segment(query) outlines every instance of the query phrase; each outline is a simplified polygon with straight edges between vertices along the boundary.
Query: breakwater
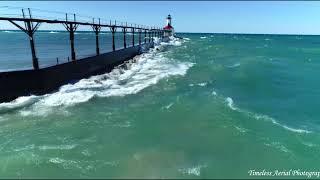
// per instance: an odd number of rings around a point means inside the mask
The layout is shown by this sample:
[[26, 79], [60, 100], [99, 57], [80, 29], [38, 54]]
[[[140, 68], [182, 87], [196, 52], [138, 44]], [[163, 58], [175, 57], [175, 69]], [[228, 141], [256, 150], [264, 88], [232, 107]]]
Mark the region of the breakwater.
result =
[[[135, 56], [142, 53], [144, 49], [148, 49], [153, 46], [154, 38], [163, 39], [162, 32], [160, 28], [138, 25], [130, 23], [120, 23], [116, 21], [109, 21], [109, 23], [100, 22], [100, 18], [96, 19], [92, 18], [92, 22], [84, 22], [78, 21], [75, 14], [72, 15], [70, 20], [70, 15], [66, 14], [64, 20], [52, 19], [34, 18], [31, 14], [30, 8], [26, 11], [22, 8], [22, 17], [0, 17], [0, 21], [7, 21], [14, 25], [28, 36], [29, 40], [32, 58], [32, 63], [33, 69], [2, 72], [0, 74], [0, 84], [4, 84], [0, 88], [0, 102], [10, 101], [18, 97], [32, 94], [39, 95], [47, 93], [55, 90], [62, 85], [67, 83], [74, 82], [80, 79], [106, 72], [110, 72], [114, 67]], [[58, 24], [63, 25], [69, 34], [70, 51], [70, 55], [67, 62], [60, 64], [57, 57], [55, 65], [43, 68], [39, 68], [39, 60], [36, 51], [36, 43], [34, 35], [42, 23], [53, 24]], [[90, 26], [95, 34], [95, 44], [96, 54], [85, 58], [77, 59], [75, 47], [75, 33], [79, 25], [84, 26]], [[102, 28], [108, 28], [112, 36], [112, 52], [100, 53], [99, 33], [100, 35]], [[117, 31], [123, 34], [123, 49], [116, 49], [115, 35]], [[127, 34], [131, 35], [131, 42], [128, 42]], [[138, 36], [138, 44], [135, 43], [135, 36]], [[25, 26], [21, 25], [22, 22]]]

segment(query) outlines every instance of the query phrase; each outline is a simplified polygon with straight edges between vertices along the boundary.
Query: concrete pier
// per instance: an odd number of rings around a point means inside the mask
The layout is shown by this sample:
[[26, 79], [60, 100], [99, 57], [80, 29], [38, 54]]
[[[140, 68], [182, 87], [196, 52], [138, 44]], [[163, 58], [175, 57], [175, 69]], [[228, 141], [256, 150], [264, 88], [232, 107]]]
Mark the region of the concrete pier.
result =
[[[92, 23], [86, 22], [81, 22], [76, 20], [76, 16], [74, 13], [70, 21], [67, 13], [65, 16], [65, 20], [55, 20], [32, 18], [30, 10], [29, 8], [27, 17], [22, 9], [22, 17], [0, 17], [0, 21], [8, 21], [28, 35], [30, 40], [30, 46], [32, 54], [32, 59], [33, 69], [27, 70], [4, 72], [0, 72], [0, 102], [5, 102], [13, 100], [20, 96], [39, 95], [49, 93], [56, 90], [61, 86], [68, 83], [73, 83], [83, 78], [104, 73], [109, 72], [116, 66], [132, 58], [137, 55], [142, 53], [142, 49], [148, 49], [154, 46], [153, 39], [156, 35], [163, 32], [161, 28], [134, 25], [125, 23], [118, 24], [115, 20], [113, 24], [110, 20], [110, 24], [100, 23], [100, 17], [96, 23], [93, 18]], [[35, 42], [33, 37], [41, 23], [56, 24], [62, 24], [69, 33], [70, 40], [71, 58], [72, 61], [66, 63], [60, 64], [57, 58], [57, 65], [40, 69], [36, 53]], [[81, 59], [76, 59], [75, 42], [75, 33], [79, 25], [84, 26], [91, 26], [96, 39], [96, 55], [94, 56]], [[112, 52], [101, 54], [99, 47], [99, 33], [102, 28], [108, 28], [112, 35]], [[124, 48], [116, 51], [115, 44], [115, 33], [118, 31], [123, 33], [123, 40]], [[135, 45], [134, 38], [134, 33], [139, 32], [139, 45]], [[131, 43], [127, 43], [126, 34], [128, 31], [132, 33]], [[142, 44], [141, 33], [144, 32], [144, 43]], [[24, 24], [26, 26], [19, 25], [19, 22]], [[146, 40], [148, 32], [148, 41]]]

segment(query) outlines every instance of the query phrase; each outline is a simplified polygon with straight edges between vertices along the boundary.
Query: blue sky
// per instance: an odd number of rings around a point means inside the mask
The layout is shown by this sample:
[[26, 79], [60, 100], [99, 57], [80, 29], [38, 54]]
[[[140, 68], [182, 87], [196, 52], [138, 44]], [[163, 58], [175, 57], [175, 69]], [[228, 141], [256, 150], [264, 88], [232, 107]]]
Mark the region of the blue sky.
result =
[[[173, 25], [178, 32], [205, 32], [228, 33], [257, 33], [280, 34], [320, 34], [320, 2], [315, 1], [310, 2], [261, 1], [204, 1], [200, 2], [194, 1], [127, 1], [114, 2], [106, 1], [53, 1], [41, 2], [37, 1], [33, 2], [27, 1], [10, 2], [1, 1], [0, 6], [9, 6], [26, 7], [66, 12], [87, 15], [109, 19], [132, 22], [140, 24], [163, 26], [165, 22], [166, 15], [170, 13], [173, 18]], [[8, 23], [0, 22], [0, 29], [4, 29], [13, 28]], [[0, 14], [10, 13], [14, 10], [7, 10], [4, 8], [0, 8]], [[45, 25], [41, 29], [49, 28], [53, 28]], [[21, 13], [17, 8], [14, 13]], [[63, 14], [55, 14], [63, 18]], [[35, 15], [39, 12], [33, 12]], [[62, 29], [62, 26], [57, 29]]]

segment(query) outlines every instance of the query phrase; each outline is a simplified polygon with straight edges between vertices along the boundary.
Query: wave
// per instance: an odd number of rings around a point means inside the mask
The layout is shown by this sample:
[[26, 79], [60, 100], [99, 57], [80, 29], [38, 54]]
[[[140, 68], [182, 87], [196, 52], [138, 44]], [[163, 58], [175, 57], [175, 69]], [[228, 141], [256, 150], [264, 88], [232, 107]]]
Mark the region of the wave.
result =
[[226, 101], [229, 108], [235, 111], [242, 113], [244, 113], [250, 117], [251, 117], [258, 120], [265, 120], [271, 122], [276, 125], [286, 130], [297, 133], [312, 133], [312, 131], [303, 129], [299, 129], [290, 127], [284, 124], [280, 123], [273, 118], [266, 115], [257, 114], [252, 112], [240, 109], [235, 106], [234, 103], [233, 99], [229, 97], [228, 97], [224, 100]]
[[273, 142], [269, 143], [264, 143], [264, 145], [272, 147], [277, 149], [283, 152], [292, 154], [292, 152], [285, 146], [279, 142]]
[[51, 34], [55, 34], [60, 32], [53, 31], [48, 32]]
[[6, 31], [2, 31], [0, 32], [9, 33], [21, 33], [23, 31], [10, 30], [4, 30]]
[[171, 103], [167, 105], [163, 107], [161, 108], [163, 109], [170, 109], [174, 104], [175, 103]]
[[0, 113], [3, 112], [7, 112], [7, 111], [19, 109], [33, 104], [40, 98], [38, 97], [33, 95], [31, 96], [23, 96], [16, 99], [10, 102], [4, 103], [0, 103]]
[[[24, 116], [33, 115], [46, 115], [51, 112], [50, 107], [59, 107], [70, 106], [86, 102], [95, 97], [107, 97], [116, 96], [120, 97], [137, 93], [148, 87], [157, 83], [162, 79], [171, 77], [172, 76], [184, 76], [189, 68], [193, 66], [193, 63], [189, 62], [182, 62], [171, 59], [165, 57], [164, 45], [156, 45], [155, 47], [149, 50], [149, 52], [139, 55], [112, 70], [110, 73], [95, 76], [85, 79], [83, 79], [74, 84], [68, 84], [61, 87], [58, 91], [51, 94], [47, 94], [42, 96], [35, 96], [21, 97], [11, 102], [0, 104], [0, 108], [4, 111], [15, 109], [23, 108], [20, 112], [20, 114]], [[176, 43], [167, 43], [171, 45]], [[28, 105], [30, 108], [25, 109]]]
[[233, 68], [238, 67], [242, 64], [238, 63], [236, 63], [234, 64], [226, 67], [228, 67], [229, 68]]
[[170, 38], [170, 41], [168, 42], [159, 42], [160, 40], [159, 38], [155, 38], [155, 42], [157, 43], [157, 42], [161, 43], [159, 44], [163, 46], [169, 45], [174, 46], [181, 46], [182, 44], [183, 43], [187, 41], [183, 39], [182, 40], [177, 38], [172, 37], [168, 37]]
[[69, 150], [73, 149], [78, 145], [73, 144], [71, 145], [47, 145], [39, 146], [38, 148], [41, 150]]
[[237, 109], [234, 105], [233, 99], [229, 97], [227, 97], [226, 100], [228, 106], [233, 110], [237, 110]]
[[234, 126], [236, 130], [237, 129], [240, 133], [246, 133], [248, 130], [242, 127], [236, 126]]
[[208, 37], [203, 36], [199, 38], [203, 39], [206, 39]]
[[179, 171], [183, 174], [191, 175], [200, 176], [201, 174], [201, 169], [207, 167], [206, 165], [200, 165], [196, 166], [188, 168], [180, 168]]
[[202, 82], [200, 83], [194, 84], [192, 83], [188, 85], [191, 87], [192, 87], [196, 85], [202, 87], [206, 86], [208, 83], [206, 82]]
[[198, 87], [199, 86], [203, 87], [207, 85], [207, 82], [202, 82], [204, 83], [198, 83]]

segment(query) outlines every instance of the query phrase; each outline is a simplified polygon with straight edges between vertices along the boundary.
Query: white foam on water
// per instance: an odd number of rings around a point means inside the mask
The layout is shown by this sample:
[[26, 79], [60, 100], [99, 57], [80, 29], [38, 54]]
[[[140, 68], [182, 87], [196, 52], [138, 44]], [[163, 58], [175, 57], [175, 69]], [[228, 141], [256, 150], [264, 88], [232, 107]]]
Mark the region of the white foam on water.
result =
[[170, 41], [168, 42], [160, 42], [160, 45], [165, 46], [166, 45], [177, 46], [181, 46], [182, 44], [183, 43], [187, 41], [183, 39], [173, 38], [175, 37], [169, 37]]
[[312, 131], [307, 130], [303, 129], [299, 129], [290, 127], [286, 125], [280, 123], [273, 118], [265, 115], [262, 115], [254, 114], [253, 117], [259, 120], [260, 119], [268, 120], [269, 121], [276, 125], [277, 125], [289, 131], [299, 133], [312, 133]]
[[303, 129], [293, 128], [286, 125], [280, 123], [273, 118], [266, 115], [256, 114], [255, 113], [240, 109], [236, 107], [235, 106], [232, 98], [228, 97], [224, 100], [227, 102], [228, 107], [235, 111], [242, 113], [244, 113], [251, 117], [252, 117], [258, 120], [265, 120], [271, 122], [276, 125], [285, 129], [292, 132], [299, 133], [312, 133], [312, 131], [307, 130]]
[[236, 63], [234, 64], [226, 67], [233, 68], [238, 67], [242, 64], [238, 63]]
[[234, 126], [238, 131], [242, 133], [246, 133], [248, 130], [242, 127], [236, 126]]
[[283, 152], [292, 154], [292, 152], [285, 146], [279, 142], [273, 142], [269, 143], [263, 143], [267, 146], [269, 146], [277, 149]]
[[237, 109], [234, 105], [233, 99], [229, 97], [227, 97], [226, 100], [228, 106], [233, 110], [237, 110]]
[[171, 103], [163, 107], [163, 109], [170, 109], [174, 104], [175, 103]]
[[179, 169], [180, 172], [184, 174], [191, 175], [200, 176], [201, 174], [201, 169], [207, 166], [202, 165], [198, 165], [193, 167], [187, 168], [183, 168]]
[[29, 105], [31, 105], [36, 102], [39, 98], [40, 97], [35, 96], [31, 95], [33, 96], [23, 96], [16, 99], [10, 102], [4, 103], [0, 103], [0, 113], [5, 111], [17, 109], [25, 107]]
[[128, 128], [132, 126], [130, 121], [123, 121], [125, 122], [121, 122], [111, 125], [114, 127], [124, 128]]
[[[189, 68], [193, 66], [193, 63], [189, 62], [182, 62], [165, 57], [165, 52], [161, 52], [165, 45], [156, 45], [155, 48], [150, 49], [149, 52], [139, 55], [130, 60], [126, 63], [114, 69], [109, 73], [93, 76], [87, 79], [83, 79], [74, 84], [68, 84], [61, 87], [58, 91], [51, 94], [47, 94], [42, 96], [35, 96], [21, 97], [9, 103], [0, 103], [0, 109], [7, 110], [18, 108], [24, 108], [20, 112], [21, 116], [37, 115], [44, 116], [53, 111], [49, 107], [61, 107], [70, 106], [86, 102], [95, 97], [107, 97], [116, 96], [120, 97], [137, 93], [148, 87], [157, 83], [161, 80], [173, 76], [184, 76]], [[177, 43], [168, 42], [168, 44], [173, 45]], [[30, 106], [30, 108], [25, 108], [23, 107]], [[179, 41], [175, 39], [174, 41]]]
[[55, 34], [60, 32], [53, 31], [48, 32], [51, 34]]
[[213, 90], [211, 94], [215, 96], [217, 96], [217, 92]]
[[47, 145], [39, 146], [38, 148], [41, 150], [70, 150], [76, 147], [78, 145], [73, 144], [71, 145]]
[[192, 83], [188, 85], [188, 86], [192, 87], [196, 85], [202, 87], [206, 86], [208, 83], [206, 82], [202, 82], [200, 83], [194, 84]]
[[191, 39], [189, 38], [182, 38], [185, 40], [189, 41]]
[[196, 85], [203, 87], [207, 85], [207, 82], [201, 82], [203, 83], [199, 83]]
[[23, 31], [10, 31], [6, 30], [1, 32], [8, 33], [21, 33]]
[[203, 39], [206, 39], [208, 37], [203, 36], [199, 38]]

